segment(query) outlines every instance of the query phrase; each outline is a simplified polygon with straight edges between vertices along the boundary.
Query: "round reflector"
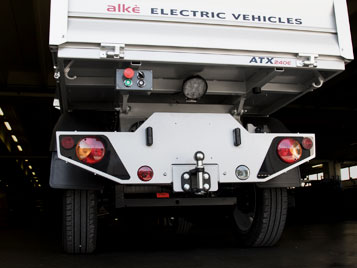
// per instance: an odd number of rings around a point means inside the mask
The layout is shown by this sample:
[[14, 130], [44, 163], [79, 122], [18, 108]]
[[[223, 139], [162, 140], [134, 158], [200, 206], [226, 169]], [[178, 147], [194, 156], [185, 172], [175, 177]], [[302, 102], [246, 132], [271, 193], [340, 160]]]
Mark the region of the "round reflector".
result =
[[281, 140], [278, 145], [277, 147], [277, 151], [280, 158], [285, 162], [290, 164], [295, 162], [299, 160], [301, 158], [302, 154], [302, 148], [298, 141], [294, 139], [290, 138], [286, 138], [282, 140]]
[[66, 137], [61, 137], [61, 146], [65, 149], [72, 149], [74, 147], [75, 143], [73, 138], [68, 136], [64, 136]]
[[206, 80], [199, 76], [195, 76], [186, 80], [183, 84], [183, 92], [187, 99], [192, 100], [197, 100], [203, 97], [207, 91], [208, 86]]
[[309, 150], [313, 147], [313, 143], [312, 139], [308, 138], [304, 138], [302, 141], [302, 147], [307, 150]]
[[76, 154], [79, 160], [85, 163], [89, 164], [93, 164], [97, 163], [103, 159], [105, 152], [105, 148], [103, 142], [98, 139], [93, 137], [87, 137], [79, 141], [76, 147]]
[[150, 181], [153, 177], [154, 174], [152, 169], [148, 166], [143, 166], [139, 168], [137, 174], [140, 180], [145, 181]]

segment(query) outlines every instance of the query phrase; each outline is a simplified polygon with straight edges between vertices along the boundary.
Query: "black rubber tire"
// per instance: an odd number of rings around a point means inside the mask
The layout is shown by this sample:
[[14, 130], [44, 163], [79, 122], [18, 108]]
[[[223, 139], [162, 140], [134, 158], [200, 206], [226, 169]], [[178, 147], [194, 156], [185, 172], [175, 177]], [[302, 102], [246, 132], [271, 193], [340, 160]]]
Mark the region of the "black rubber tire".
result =
[[[240, 230], [236, 220], [236, 224], [238, 231], [238, 239], [244, 246], [253, 247], [267, 247], [274, 246], [280, 239], [284, 229], [287, 214], [288, 202], [287, 192], [286, 188], [261, 188], [255, 187], [256, 194], [255, 211], [254, 216], [249, 229], [244, 231]], [[237, 207], [236, 207], [234, 213], [237, 213]]]
[[97, 226], [97, 196], [95, 191], [83, 190], [65, 190], [63, 198], [63, 248], [66, 253], [77, 254], [83, 254], [92, 253], [96, 248]]

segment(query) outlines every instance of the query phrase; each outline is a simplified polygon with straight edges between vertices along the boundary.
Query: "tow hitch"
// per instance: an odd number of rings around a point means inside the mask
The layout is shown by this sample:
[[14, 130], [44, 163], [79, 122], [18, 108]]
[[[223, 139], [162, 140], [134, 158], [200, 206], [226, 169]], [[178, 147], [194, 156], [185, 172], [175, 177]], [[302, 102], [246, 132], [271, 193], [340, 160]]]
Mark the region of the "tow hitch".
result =
[[203, 166], [203, 161], [205, 157], [204, 153], [200, 151], [199, 151], [194, 154], [194, 159], [196, 162], [196, 167], [188, 172], [184, 172], [181, 177], [181, 183], [183, 191], [187, 192], [191, 192], [198, 195], [202, 195], [210, 190], [211, 186], [211, 177], [209, 173], [205, 171], [204, 164]]

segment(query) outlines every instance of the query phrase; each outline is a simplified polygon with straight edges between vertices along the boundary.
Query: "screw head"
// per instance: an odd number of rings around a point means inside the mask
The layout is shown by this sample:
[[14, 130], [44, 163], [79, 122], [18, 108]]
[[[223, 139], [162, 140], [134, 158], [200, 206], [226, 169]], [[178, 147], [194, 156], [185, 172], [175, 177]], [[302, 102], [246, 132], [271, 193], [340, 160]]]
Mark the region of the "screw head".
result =
[[208, 191], [210, 188], [209, 184], [204, 184], [203, 187], [205, 191]]
[[184, 179], [186, 180], [190, 179], [190, 177], [189, 173], [184, 173], [183, 176]]
[[190, 185], [189, 184], [185, 184], [183, 187], [183, 188], [185, 191], [189, 191], [190, 189]]
[[204, 173], [203, 176], [204, 179], [207, 180], [211, 177], [210, 176], [208, 173]]

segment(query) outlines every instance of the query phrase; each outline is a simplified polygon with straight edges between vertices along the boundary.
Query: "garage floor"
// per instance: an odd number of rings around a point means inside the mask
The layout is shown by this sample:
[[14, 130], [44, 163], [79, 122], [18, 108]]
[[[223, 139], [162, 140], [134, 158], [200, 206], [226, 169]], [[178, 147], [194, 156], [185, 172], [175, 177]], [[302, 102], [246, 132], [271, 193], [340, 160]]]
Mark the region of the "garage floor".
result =
[[357, 220], [333, 222], [328, 224], [314, 223], [288, 223], [279, 245], [273, 248], [247, 249], [236, 247], [231, 235], [230, 227], [224, 222], [196, 226], [188, 237], [183, 237], [158, 229], [142, 228], [137, 235], [133, 235], [140, 224], [121, 226], [115, 226], [115, 222], [108, 228], [102, 228], [99, 232], [98, 250], [94, 255], [80, 256], [67, 255], [61, 252], [60, 243], [59, 227], [51, 221], [42, 221], [32, 220], [27, 227], [20, 223], [18, 227], [4, 228], [0, 229], [0, 267], [8, 268], [17, 267], [67, 267], [138, 267], [142, 268], [149, 267], [195, 267], [307, 267], [357, 267]]

